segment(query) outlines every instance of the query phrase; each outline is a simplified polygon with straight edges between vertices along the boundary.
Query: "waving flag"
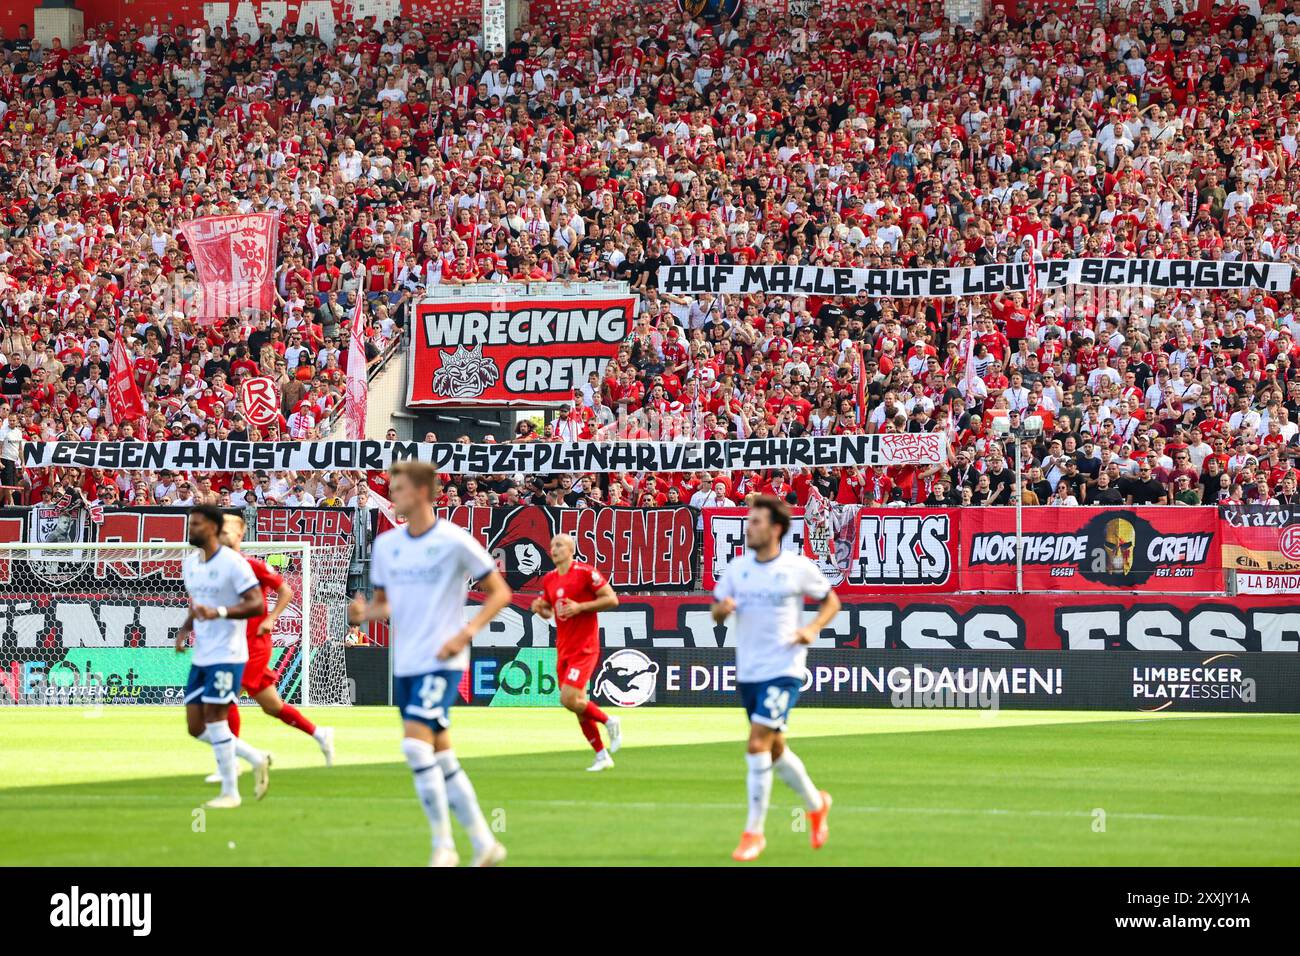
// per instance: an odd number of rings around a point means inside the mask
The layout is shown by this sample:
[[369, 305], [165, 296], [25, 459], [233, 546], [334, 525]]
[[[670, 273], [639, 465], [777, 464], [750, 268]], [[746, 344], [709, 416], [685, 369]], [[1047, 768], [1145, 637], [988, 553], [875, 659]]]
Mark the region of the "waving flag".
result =
[[346, 438], [358, 441], [365, 438], [366, 418], [366, 408], [368, 400], [368, 385], [366, 353], [363, 334], [365, 294], [363, 290], [357, 290], [357, 302], [350, 328], [344, 415], [346, 423]]
[[118, 424], [142, 418], [146, 413], [142, 397], [134, 375], [133, 365], [127, 352], [123, 335], [120, 329], [115, 336], [111, 350], [107, 395], [109, 408], [114, 422]]
[[963, 363], [964, 367], [962, 392], [967, 404], [971, 403], [976, 380], [975, 357], [976, 332], [973, 306], [968, 302], [967, 310], [968, 320], [963, 352]]
[[857, 418], [859, 426], [864, 425], [867, 417], [867, 402], [868, 396], [865, 367], [864, 345], [859, 343], [857, 350], [857, 373], [858, 377], [857, 388]]
[[278, 238], [278, 211], [244, 215], [202, 217], [185, 223], [180, 227], [195, 263], [200, 284], [197, 319], [202, 324], [211, 324], [222, 318], [238, 315], [245, 307], [269, 311], [275, 303], [274, 272]]

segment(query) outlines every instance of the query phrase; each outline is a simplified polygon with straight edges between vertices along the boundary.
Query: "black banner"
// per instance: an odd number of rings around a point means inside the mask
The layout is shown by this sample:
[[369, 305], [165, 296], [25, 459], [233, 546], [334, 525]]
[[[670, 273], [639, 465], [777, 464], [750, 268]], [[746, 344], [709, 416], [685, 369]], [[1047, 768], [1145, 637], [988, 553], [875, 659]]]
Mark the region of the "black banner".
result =
[[[813, 649], [809, 653], [797, 706], [920, 709], [1109, 710], [1153, 713], [1171, 711], [1250, 713], [1300, 713], [1300, 655], [1257, 653], [1227, 654], [1044, 651], [1029, 653], [994, 651]], [[740, 706], [732, 650], [726, 648], [606, 648], [592, 681], [591, 697], [606, 706]], [[463, 702], [494, 706], [551, 706], [559, 703], [553, 648], [476, 649], [460, 692]], [[797, 733], [797, 710], [791, 729]]]

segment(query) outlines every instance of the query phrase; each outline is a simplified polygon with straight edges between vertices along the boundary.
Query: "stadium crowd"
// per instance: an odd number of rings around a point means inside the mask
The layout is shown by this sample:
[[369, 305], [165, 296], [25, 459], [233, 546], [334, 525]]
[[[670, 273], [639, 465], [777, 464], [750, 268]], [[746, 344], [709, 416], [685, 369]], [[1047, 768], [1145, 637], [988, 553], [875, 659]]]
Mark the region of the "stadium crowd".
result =
[[[22, 441], [321, 438], [342, 401], [349, 325], [356, 297], [364, 295], [368, 362], [402, 339], [408, 304], [433, 284], [622, 279], [641, 295], [634, 331], [606, 372], [544, 426], [524, 420], [510, 440], [820, 435], [864, 431], [946, 431], [954, 449], [950, 467], [681, 475], [447, 476], [443, 503], [731, 504], [756, 491], [865, 504], [1010, 504], [1015, 441], [1023, 437], [1026, 504], [1296, 502], [1300, 447], [1296, 293], [1076, 289], [953, 300], [660, 294], [655, 276], [661, 264], [788, 263], [881, 267], [974, 265], [1041, 257], [1215, 258], [1295, 262], [1300, 255], [1300, 0], [1267, 0], [1258, 18], [1237, 7], [1105, 16], [1078, 6], [990, 7], [988, 21], [963, 30], [934, 2], [801, 19], [768, 15], [709, 25], [660, 2], [619, 5], [617, 14], [522, 26], [504, 51], [481, 51], [470, 26], [444, 30], [413, 22], [343, 24], [332, 46], [285, 28], [244, 36], [91, 29], [77, 48], [41, 47], [24, 34], [0, 42], [0, 453], [4, 484], [29, 504], [76, 494], [107, 504], [364, 504], [384, 475], [102, 473], [20, 467]], [[265, 210], [282, 211], [276, 309], [202, 328], [186, 316], [197, 282], [178, 225], [192, 216]], [[144, 421], [113, 423], [106, 411], [110, 347], [122, 335], [148, 411]], [[261, 430], [245, 422], [236, 385], [250, 374], [275, 378], [283, 395], [279, 422]]]

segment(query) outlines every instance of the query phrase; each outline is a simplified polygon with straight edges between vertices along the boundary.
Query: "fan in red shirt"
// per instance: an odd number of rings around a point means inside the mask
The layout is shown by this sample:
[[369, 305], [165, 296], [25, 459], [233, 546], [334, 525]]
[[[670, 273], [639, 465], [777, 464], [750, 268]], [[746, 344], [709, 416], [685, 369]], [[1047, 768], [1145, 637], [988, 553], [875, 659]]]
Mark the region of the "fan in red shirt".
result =
[[[247, 619], [247, 636], [249, 657], [243, 673], [242, 687], [261, 707], [265, 713], [313, 737], [321, 748], [327, 766], [332, 766], [334, 755], [334, 729], [330, 727], [317, 727], [294, 706], [283, 701], [278, 692], [275, 673], [270, 667], [272, 644], [271, 636], [276, 622], [287, 608], [293, 592], [282, 576], [256, 556], [244, 555], [265, 595], [272, 593], [276, 594], [276, 603], [270, 613]], [[220, 539], [222, 544], [239, 553], [246, 522], [237, 515], [226, 515]], [[229, 710], [228, 721], [232, 734], [239, 737], [240, 721], [237, 704], [231, 703]]]
[[[603, 574], [591, 565], [574, 561], [575, 547], [572, 537], [560, 533], [552, 538], [550, 552], [555, 568], [542, 578], [540, 596], [532, 602], [532, 611], [545, 619], [555, 617], [557, 632], [557, 670], [560, 683], [562, 706], [576, 714], [584, 736], [597, 755], [589, 771], [600, 771], [613, 767], [612, 753], [617, 751], [621, 743], [618, 719], [607, 715], [587, 697], [586, 687], [598, 662], [600, 650], [598, 612], [618, 607], [619, 599]], [[609, 737], [608, 749], [602, 742], [598, 724], [605, 724]]]

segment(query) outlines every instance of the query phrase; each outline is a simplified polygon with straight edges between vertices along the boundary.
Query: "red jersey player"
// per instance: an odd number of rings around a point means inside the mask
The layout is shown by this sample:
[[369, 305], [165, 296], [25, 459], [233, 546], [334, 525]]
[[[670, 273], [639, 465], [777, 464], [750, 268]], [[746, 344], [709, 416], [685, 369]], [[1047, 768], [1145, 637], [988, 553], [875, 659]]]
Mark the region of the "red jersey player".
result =
[[[533, 612], [548, 620], [555, 616], [557, 631], [557, 666], [562, 705], [576, 715], [585, 738], [597, 754], [589, 771], [600, 771], [613, 767], [612, 753], [620, 748], [620, 728], [617, 718], [608, 716], [587, 697], [586, 687], [598, 662], [600, 650], [598, 612], [616, 607], [620, 601], [602, 573], [590, 565], [574, 561], [575, 545], [569, 534], [559, 534], [552, 538], [550, 552], [555, 568], [544, 576], [541, 583], [542, 594], [531, 603]], [[603, 723], [610, 738], [608, 748], [603, 744], [599, 728]]]
[[[261, 706], [264, 712], [313, 737], [321, 748], [327, 766], [331, 766], [334, 758], [334, 729], [329, 727], [317, 727], [294, 706], [283, 701], [278, 692], [275, 673], [269, 666], [272, 647], [271, 635], [276, 622], [287, 607], [292, 596], [292, 590], [282, 577], [258, 557], [244, 555], [264, 592], [276, 594], [276, 604], [269, 613], [247, 620], [248, 659], [240, 686]], [[220, 538], [222, 544], [238, 552], [245, 532], [245, 523], [240, 516], [226, 514]], [[230, 704], [228, 721], [231, 732], [239, 738], [240, 720], [237, 704]]]

